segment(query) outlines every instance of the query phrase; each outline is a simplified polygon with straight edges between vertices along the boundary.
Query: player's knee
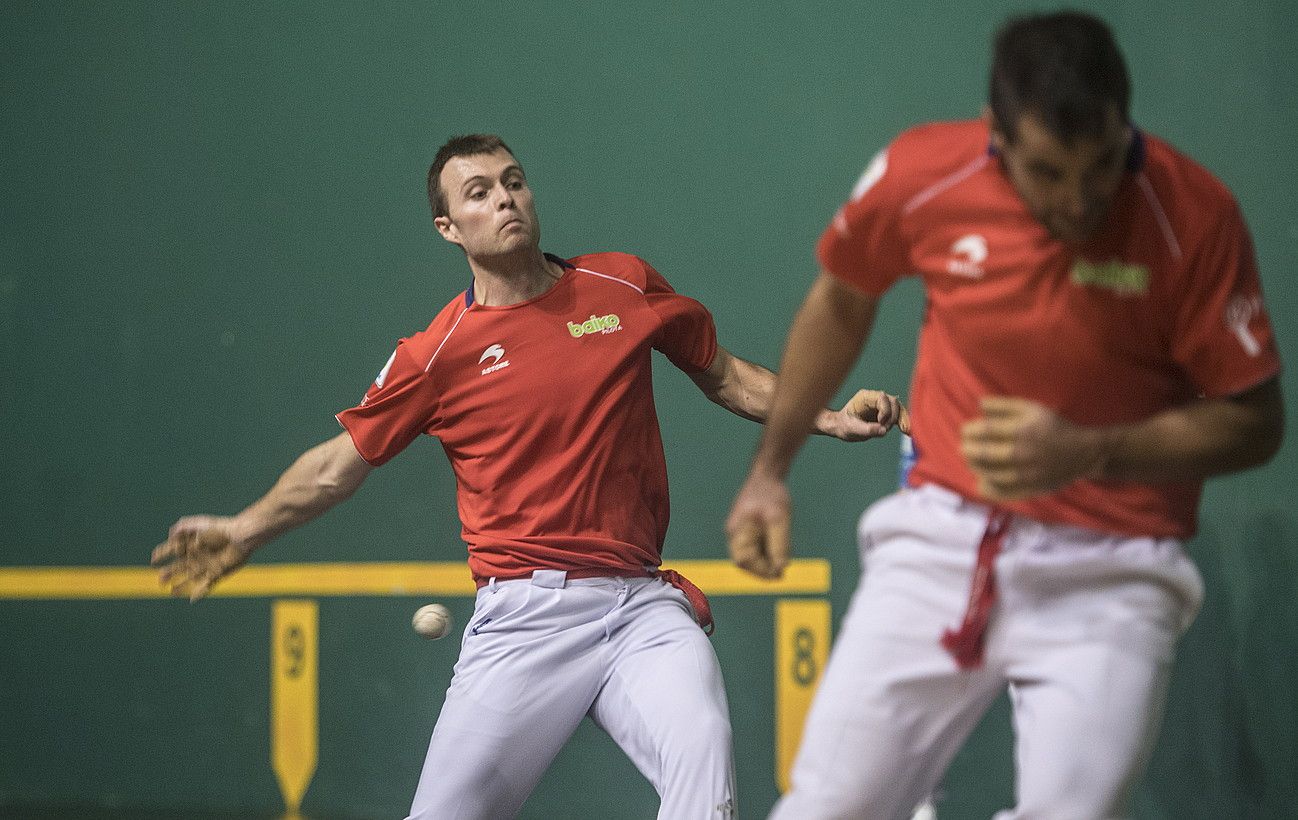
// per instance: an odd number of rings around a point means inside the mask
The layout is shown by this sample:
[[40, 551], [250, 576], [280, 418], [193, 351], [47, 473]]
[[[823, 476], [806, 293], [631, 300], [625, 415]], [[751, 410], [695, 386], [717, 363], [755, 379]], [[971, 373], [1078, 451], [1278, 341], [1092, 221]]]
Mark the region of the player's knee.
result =
[[732, 731], [730, 722], [725, 715], [705, 715], [681, 724], [673, 739], [666, 743], [660, 750], [665, 776], [669, 779], [676, 773], [686, 773], [711, 770], [726, 771], [731, 767], [732, 755]]
[[690, 722], [690, 731], [693, 736], [692, 740], [684, 745], [682, 755], [700, 761], [712, 759], [730, 760], [732, 745], [732, 727], [727, 715], [721, 714], [710, 714]]

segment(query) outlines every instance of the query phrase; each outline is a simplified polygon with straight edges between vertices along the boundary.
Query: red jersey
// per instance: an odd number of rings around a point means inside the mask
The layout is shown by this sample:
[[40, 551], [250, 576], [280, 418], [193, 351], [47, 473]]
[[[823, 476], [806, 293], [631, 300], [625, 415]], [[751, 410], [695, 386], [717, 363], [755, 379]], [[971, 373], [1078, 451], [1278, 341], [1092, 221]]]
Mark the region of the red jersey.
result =
[[360, 405], [337, 415], [362, 457], [373, 465], [385, 463], [422, 433], [438, 437], [456, 475], [458, 510], [474, 579], [524, 574], [536, 569], [641, 568], [658, 565], [669, 518], [667, 474], [652, 390], [651, 350], [656, 348], [687, 373], [709, 368], [718, 348], [712, 316], [698, 301], [677, 294], [651, 265], [631, 255], [601, 252], [566, 261], [548, 256], [565, 270], [553, 288], [532, 300], [508, 306], [485, 306], [472, 301], [472, 287], [445, 307], [424, 331], [402, 341]]
[[[979, 415], [979, 400], [988, 395], [1017, 396], [1037, 401], [1079, 425], [1096, 426], [1136, 422], [1199, 397], [1225, 397], [1254, 387], [1278, 374], [1281, 364], [1265, 309], [1249, 233], [1231, 193], [1206, 170], [1156, 138], [1136, 132], [1125, 176], [1103, 227], [1080, 248], [1054, 239], [1032, 216], [989, 149], [989, 130], [981, 120], [923, 126], [904, 133], [876, 158], [819, 241], [817, 253], [823, 268], [869, 294], [880, 295], [902, 276], [921, 276], [927, 296], [910, 399], [917, 459], [909, 479], [912, 486], [931, 481], [977, 499], [976, 483], [959, 450], [959, 427]], [[1125, 534], [1186, 537], [1193, 534], [1202, 482], [1153, 485], [1130, 482], [1079, 480], [1054, 492], [1005, 506], [1039, 520]]]

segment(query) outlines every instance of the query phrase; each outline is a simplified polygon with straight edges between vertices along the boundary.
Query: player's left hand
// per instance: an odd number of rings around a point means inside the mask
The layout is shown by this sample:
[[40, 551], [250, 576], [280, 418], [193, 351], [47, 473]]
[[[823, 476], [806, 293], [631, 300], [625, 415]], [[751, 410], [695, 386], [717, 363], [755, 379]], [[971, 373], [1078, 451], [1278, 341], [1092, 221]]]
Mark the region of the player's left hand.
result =
[[857, 391], [841, 409], [835, 412], [826, 411], [818, 422], [821, 431], [844, 441], [855, 442], [884, 436], [895, 425], [904, 433], [910, 434], [910, 415], [897, 397], [881, 391], [861, 389]]
[[965, 423], [961, 429], [961, 450], [976, 479], [979, 493], [988, 500], [1005, 501], [1025, 498], [1054, 490], [1078, 478], [1097, 473], [1102, 458], [1097, 431], [1071, 423], [1040, 403], [1021, 398], [997, 396], [981, 400], [982, 416]]

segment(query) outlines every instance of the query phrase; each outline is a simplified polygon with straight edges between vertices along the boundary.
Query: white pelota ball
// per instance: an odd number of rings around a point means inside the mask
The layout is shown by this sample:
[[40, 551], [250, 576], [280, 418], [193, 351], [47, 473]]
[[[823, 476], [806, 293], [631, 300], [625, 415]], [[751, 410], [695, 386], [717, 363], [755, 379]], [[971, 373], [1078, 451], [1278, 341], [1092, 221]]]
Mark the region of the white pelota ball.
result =
[[437, 639], [446, 635], [451, 628], [452, 620], [450, 612], [444, 605], [437, 603], [432, 603], [419, 608], [413, 616], [412, 623], [415, 632], [427, 639]]

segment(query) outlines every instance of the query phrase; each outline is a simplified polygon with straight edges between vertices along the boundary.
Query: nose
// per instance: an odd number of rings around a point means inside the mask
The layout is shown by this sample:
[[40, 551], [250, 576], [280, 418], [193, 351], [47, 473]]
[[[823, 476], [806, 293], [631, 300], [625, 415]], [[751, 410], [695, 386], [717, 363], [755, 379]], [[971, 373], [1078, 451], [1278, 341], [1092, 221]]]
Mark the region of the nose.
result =
[[1064, 212], [1072, 219], [1081, 219], [1088, 212], [1090, 203], [1093, 199], [1093, 195], [1082, 185], [1070, 186], [1063, 199]]
[[498, 209], [505, 209], [513, 206], [514, 202], [513, 194], [506, 185], [496, 185], [495, 192], [496, 205]]

